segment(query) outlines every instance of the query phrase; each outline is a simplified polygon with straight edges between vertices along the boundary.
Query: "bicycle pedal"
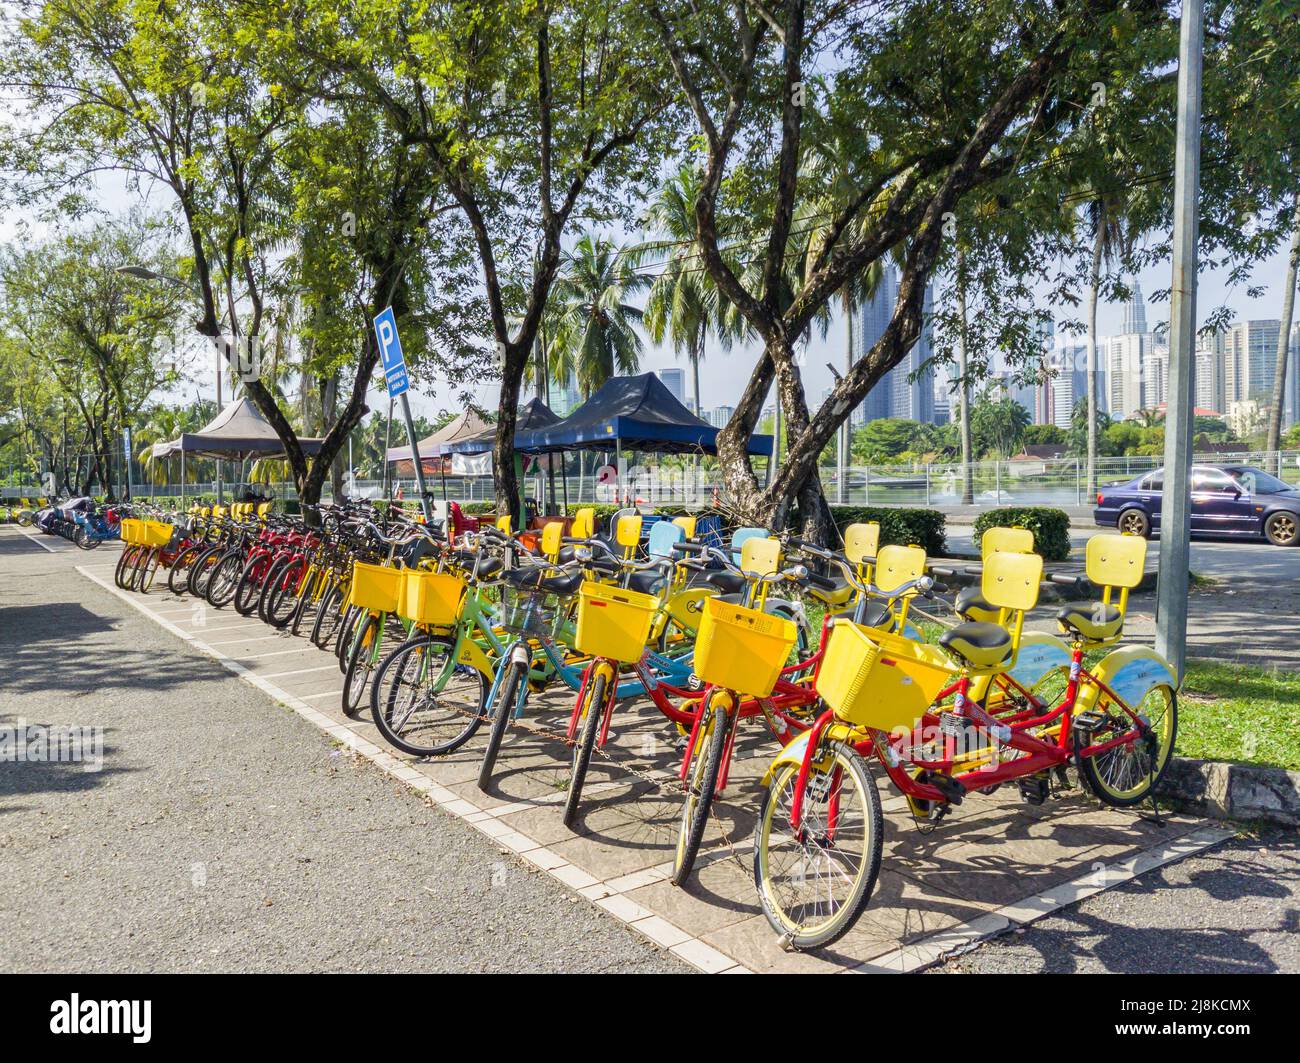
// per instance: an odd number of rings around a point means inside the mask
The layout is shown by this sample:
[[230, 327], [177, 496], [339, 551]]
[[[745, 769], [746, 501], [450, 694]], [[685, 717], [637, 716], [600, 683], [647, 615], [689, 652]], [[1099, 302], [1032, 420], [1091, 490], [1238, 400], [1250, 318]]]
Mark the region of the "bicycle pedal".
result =
[[960, 805], [965, 797], [966, 790], [962, 783], [945, 774], [928, 770], [923, 770], [916, 777], [917, 781], [932, 786], [940, 791], [945, 801], [951, 804]]
[[1082, 745], [1090, 744], [1092, 734], [1104, 724], [1107, 718], [1104, 714], [1094, 710], [1086, 710], [1073, 717], [1072, 729], [1077, 746], [1082, 738]]
[[1024, 802], [1040, 807], [1046, 800], [1050, 794], [1050, 784], [1047, 776], [1043, 774], [1018, 779], [1018, 786], [1021, 798]]

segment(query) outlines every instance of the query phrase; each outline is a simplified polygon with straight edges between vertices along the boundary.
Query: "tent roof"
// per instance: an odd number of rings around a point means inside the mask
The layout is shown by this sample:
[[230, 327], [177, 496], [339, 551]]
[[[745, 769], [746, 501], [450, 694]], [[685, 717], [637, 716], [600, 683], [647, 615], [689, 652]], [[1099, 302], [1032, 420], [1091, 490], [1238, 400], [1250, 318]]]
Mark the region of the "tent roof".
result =
[[[196, 433], [184, 433], [175, 440], [154, 446], [154, 457], [163, 457], [171, 453], [183, 452], [205, 457], [237, 460], [252, 456], [265, 457], [284, 454], [284, 447], [272, 426], [265, 420], [250, 399], [244, 397], [227, 405], [206, 425]], [[299, 443], [306, 454], [319, 453], [322, 439], [300, 438]]]
[[[546, 428], [559, 422], [560, 418], [539, 398], [533, 397], [518, 410], [516, 424], [516, 440], [524, 433]], [[481, 453], [492, 449], [495, 441], [496, 425], [491, 424], [479, 432], [446, 445], [447, 452], [463, 454]]]
[[[581, 406], [564, 419], [550, 426], [516, 435], [517, 449], [533, 452], [579, 449], [611, 449], [617, 442], [627, 449], [655, 452], [694, 452], [715, 453], [718, 430], [690, 412], [652, 372], [639, 375], [611, 378]], [[766, 455], [771, 452], [771, 436], [750, 436], [748, 447], [750, 453]]]
[[[472, 411], [465, 411], [417, 444], [422, 462], [425, 458], [439, 456], [448, 453], [447, 446], [475, 435], [485, 430], [493, 431], [493, 425]], [[413, 461], [410, 445], [387, 449], [387, 461]]]

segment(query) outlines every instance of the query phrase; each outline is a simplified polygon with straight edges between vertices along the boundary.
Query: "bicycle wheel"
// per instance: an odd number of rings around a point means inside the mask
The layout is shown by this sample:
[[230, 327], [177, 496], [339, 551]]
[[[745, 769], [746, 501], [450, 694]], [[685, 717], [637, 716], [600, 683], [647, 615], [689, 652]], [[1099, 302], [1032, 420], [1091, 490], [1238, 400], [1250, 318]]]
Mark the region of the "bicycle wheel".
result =
[[358, 625], [356, 634], [351, 644], [342, 695], [342, 711], [349, 717], [354, 716], [360, 707], [363, 694], [367, 691], [377, 668], [383, 633], [383, 623], [379, 617], [367, 613], [362, 623]]
[[117, 586], [122, 589], [128, 589], [126, 585], [128, 573], [133, 575], [137, 549], [136, 545], [127, 545], [122, 551], [115, 566], [114, 581]]
[[309, 640], [320, 649], [326, 649], [341, 618], [342, 593], [338, 587], [334, 585], [323, 595], [318, 605]]
[[188, 587], [190, 569], [200, 552], [198, 547], [191, 545], [180, 552], [169, 569], [167, 581], [169, 592], [178, 597], [187, 591]]
[[835, 742], [827, 759], [811, 770], [804, 793], [799, 824], [792, 825], [792, 806], [800, 764], [781, 765], [762, 800], [755, 840], [754, 876], [764, 914], [785, 944], [797, 949], [822, 947], [833, 943], [851, 929], [868, 903], [879, 872], [883, 845], [883, 818], [878, 792], [864, 759], [849, 746]]
[[283, 629], [292, 617], [298, 601], [300, 584], [302, 579], [303, 561], [299, 558], [292, 558], [276, 568], [273, 579], [268, 579], [258, 604], [258, 612], [264, 622], [277, 629]]
[[235, 595], [245, 563], [242, 553], [237, 549], [231, 549], [220, 555], [207, 578], [205, 596], [207, 603], [215, 608], [223, 608], [231, 602]]
[[[1146, 724], [1147, 732], [1129, 743], [1118, 745], [1094, 755], [1077, 757], [1080, 773], [1094, 793], [1103, 803], [1116, 807], [1132, 807], [1149, 796], [1161, 779], [1170, 761], [1177, 733], [1177, 697], [1167, 684], [1152, 689], [1135, 709]], [[1103, 723], [1089, 732], [1088, 745], [1097, 745], [1130, 733], [1133, 727], [1131, 718], [1119, 709], [1107, 713]]]
[[133, 589], [143, 594], [147, 594], [151, 587], [157, 570], [160, 553], [159, 548], [143, 548], [138, 556], [135, 568], [135, 578], [133, 582]]
[[442, 755], [458, 749], [475, 734], [482, 722], [489, 689], [488, 678], [477, 670], [453, 661], [454, 642], [445, 636], [419, 636], [403, 643], [381, 661], [371, 687], [371, 711], [376, 728], [391, 745], [411, 755], [421, 757]]
[[689, 877], [703, 839], [716, 789], [727, 739], [732, 723], [731, 713], [715, 704], [720, 694], [714, 692], [700, 709], [704, 715], [697, 732], [697, 740], [691, 751], [686, 776], [686, 796], [683, 806], [671, 880], [674, 885], [682, 886]]
[[202, 549], [191, 566], [187, 579], [187, 591], [191, 596], [205, 598], [213, 569], [226, 549], [218, 543]]
[[345, 672], [347, 663], [347, 654], [356, 630], [364, 611], [355, 606], [349, 606], [344, 615], [335, 637], [334, 652], [339, 665], [340, 672]]
[[310, 578], [297, 600], [291, 620], [288, 626], [291, 635], [296, 636], [300, 635], [301, 628], [309, 610], [318, 603], [322, 584], [322, 574], [318, 569]]
[[265, 556], [259, 555], [248, 560], [240, 572], [233, 597], [233, 604], [237, 613], [242, 616], [251, 616], [258, 607], [261, 596], [279, 567], [284, 563], [283, 558], [270, 563]]
[[607, 681], [605, 674], [595, 676], [590, 689], [586, 691], [582, 731], [574, 746], [572, 768], [563, 816], [563, 824], [570, 828], [576, 818], [588, 769], [605, 713]]
[[490, 783], [503, 738], [515, 713], [519, 688], [525, 677], [526, 665], [509, 663], [498, 689], [488, 739], [482, 758], [477, 787], [486, 792]]

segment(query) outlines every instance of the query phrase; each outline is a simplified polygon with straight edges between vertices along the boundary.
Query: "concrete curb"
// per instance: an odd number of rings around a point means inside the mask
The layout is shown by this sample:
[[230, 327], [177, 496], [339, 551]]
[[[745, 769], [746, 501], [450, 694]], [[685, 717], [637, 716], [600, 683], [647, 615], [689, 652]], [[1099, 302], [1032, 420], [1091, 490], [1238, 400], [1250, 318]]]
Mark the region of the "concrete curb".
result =
[[1182, 810], [1195, 812], [1212, 818], [1245, 822], [1265, 822], [1290, 826], [1300, 825], [1300, 772], [1273, 767], [1181, 758], [1174, 758], [1161, 782], [1158, 794], [1176, 802]]

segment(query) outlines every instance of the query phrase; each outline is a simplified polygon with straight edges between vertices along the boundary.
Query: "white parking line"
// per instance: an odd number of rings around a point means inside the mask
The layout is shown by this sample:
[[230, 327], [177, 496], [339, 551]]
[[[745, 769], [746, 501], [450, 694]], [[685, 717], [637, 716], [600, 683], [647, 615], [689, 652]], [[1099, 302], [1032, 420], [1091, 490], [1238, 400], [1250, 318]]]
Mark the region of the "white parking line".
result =
[[274, 639], [281, 639], [285, 637], [279, 634], [271, 634], [273, 635], [261, 636], [254, 638], [246, 638], [209, 642], [208, 644], [212, 646], [233, 645], [263, 641]]
[[273, 656], [277, 656], [296, 653], [300, 653], [313, 648], [309, 643], [305, 646], [299, 646], [291, 649], [250, 655], [237, 655], [231, 658], [233, 660], [244, 661], [255, 660]]
[[306, 695], [298, 695], [305, 700], [328, 697], [337, 696], [341, 695], [343, 692], [341, 689]]
[[66, 551], [62, 549], [56, 549], [47, 543], [25, 531], [19, 532], [26, 538], [48, 552], [57, 554]]
[[319, 666], [285, 671], [281, 672], [271, 673], [261, 676], [264, 679], [269, 679], [302, 674], [320, 671], [333, 670], [338, 670], [338, 664], [336, 663]]

